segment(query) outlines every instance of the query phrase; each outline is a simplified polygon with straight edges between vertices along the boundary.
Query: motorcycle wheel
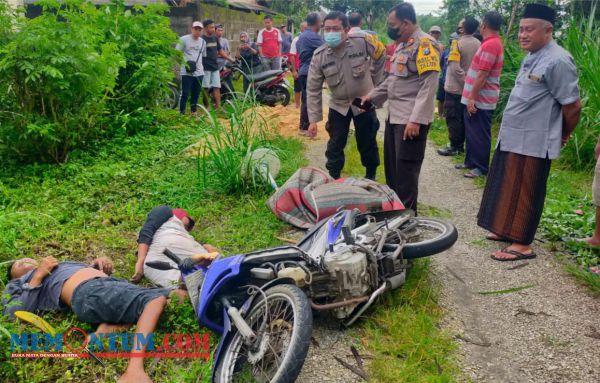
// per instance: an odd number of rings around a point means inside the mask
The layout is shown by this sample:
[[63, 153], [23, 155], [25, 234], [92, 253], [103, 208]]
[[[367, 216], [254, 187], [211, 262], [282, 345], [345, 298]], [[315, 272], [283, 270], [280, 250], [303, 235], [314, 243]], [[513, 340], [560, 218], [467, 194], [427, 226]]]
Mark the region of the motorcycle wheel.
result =
[[286, 106], [289, 104], [291, 97], [289, 90], [285, 87], [281, 85], [278, 85], [274, 86], [271, 92], [276, 98], [276, 100], [275, 105], [280, 104], [284, 106]]
[[307, 354], [310, 343], [312, 328], [312, 316], [311, 309], [305, 294], [295, 285], [281, 284], [265, 290], [266, 301], [261, 294], [257, 297], [245, 319], [257, 336], [257, 340], [250, 346], [246, 345], [241, 335], [236, 331], [229, 335], [225, 342], [221, 357], [215, 372], [215, 382], [220, 383], [250, 382], [292, 383], [297, 379]]
[[403, 246], [402, 254], [405, 259], [412, 259], [425, 257], [440, 253], [450, 248], [456, 242], [458, 235], [456, 228], [450, 223], [435, 219], [421, 217], [417, 217], [409, 220], [408, 225], [414, 225], [413, 231], [409, 233], [409, 241]]

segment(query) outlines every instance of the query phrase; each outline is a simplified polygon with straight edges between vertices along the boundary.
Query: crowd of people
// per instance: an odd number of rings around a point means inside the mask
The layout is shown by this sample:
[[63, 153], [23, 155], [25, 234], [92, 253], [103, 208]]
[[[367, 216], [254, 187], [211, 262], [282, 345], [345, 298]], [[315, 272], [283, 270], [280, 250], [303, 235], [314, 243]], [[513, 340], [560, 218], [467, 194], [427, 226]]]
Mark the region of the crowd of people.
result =
[[[394, 42], [386, 48], [373, 33], [361, 29], [361, 15], [331, 12], [322, 19], [319, 13], [310, 13], [301, 27], [302, 33], [295, 39], [283, 28], [275, 29], [268, 15], [254, 44], [247, 32], [240, 33], [240, 43], [235, 54], [250, 71], [261, 65], [279, 69], [283, 53], [288, 54], [300, 97], [300, 135], [317, 136], [317, 123], [323, 119], [323, 84], [327, 84], [330, 94], [326, 128], [329, 138], [325, 155], [327, 169], [332, 177], [340, 178], [344, 165], [344, 152], [352, 120], [355, 127], [355, 136], [366, 178], [374, 179], [380, 162], [376, 135], [380, 125], [374, 108], [388, 104], [383, 146], [385, 179], [407, 208], [417, 211], [419, 175], [425, 154], [426, 140], [436, 107], [447, 123], [450, 144], [438, 152], [442, 155], [456, 155], [466, 149], [465, 162], [456, 167], [467, 170], [466, 177], [488, 176], [478, 216], [478, 225], [489, 231], [487, 240], [504, 242], [508, 245], [493, 253], [492, 258], [499, 261], [530, 259], [537, 256], [531, 246], [541, 217], [552, 160], [556, 159], [578, 123], [581, 107], [576, 66], [571, 55], [552, 39], [556, 11], [542, 4], [527, 4], [519, 23], [519, 44], [528, 53], [524, 59], [504, 111], [493, 159], [488, 167], [491, 145], [491, 120], [498, 101], [504, 49], [498, 33], [503, 21], [499, 13], [490, 11], [479, 21], [469, 15], [461, 20], [447, 47], [440, 44], [441, 29], [433, 26], [427, 34], [419, 27], [413, 5], [405, 2], [392, 8], [387, 16], [388, 36]], [[159, 288], [147, 289], [110, 277], [113, 262], [103, 257], [88, 265], [71, 262], [58, 263], [52, 256], [42, 260], [22, 259], [9, 266], [5, 312], [71, 309], [80, 320], [101, 325], [99, 329], [109, 331], [112, 324], [137, 324], [137, 332], [148, 333], [153, 331], [172, 289], [177, 292], [181, 281], [178, 271], [157, 271], [145, 266], [148, 260], [170, 261], [161, 253], [167, 246], [183, 256], [206, 254], [205, 264], [210, 264], [215, 247], [197, 242], [189, 233], [195, 223], [184, 210], [161, 206], [150, 212], [138, 238], [138, 257], [132, 282], [137, 283], [145, 276]], [[192, 33], [181, 38], [178, 48], [183, 52], [181, 112], [185, 111], [189, 96], [193, 113], [201, 90], [212, 91], [218, 109], [219, 68], [232, 60], [229, 42], [222, 37], [223, 28], [209, 20], [192, 24]], [[143, 359], [134, 355], [121, 381], [150, 381], [143, 368]], [[600, 207], [600, 177], [597, 173], [594, 188], [594, 202]], [[586, 241], [591, 245], [600, 245], [599, 230]], [[600, 154], [600, 139], [596, 151]]]

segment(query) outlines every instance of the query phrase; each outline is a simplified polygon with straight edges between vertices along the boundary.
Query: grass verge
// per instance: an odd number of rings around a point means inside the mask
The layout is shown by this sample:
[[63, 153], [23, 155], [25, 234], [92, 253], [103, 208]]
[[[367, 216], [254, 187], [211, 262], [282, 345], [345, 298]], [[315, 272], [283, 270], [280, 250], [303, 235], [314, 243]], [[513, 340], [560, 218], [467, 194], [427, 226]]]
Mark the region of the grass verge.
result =
[[[547, 192], [543, 214], [539, 229], [537, 241], [547, 243], [552, 250], [567, 264], [566, 270], [579, 282], [587, 286], [595, 294], [600, 295], [600, 278], [585, 271], [588, 266], [595, 265], [600, 262], [600, 249], [594, 249], [573, 239], [590, 236], [594, 230], [595, 218], [595, 208], [592, 201], [591, 190], [593, 176], [592, 172], [582, 172], [569, 169], [559, 160], [553, 162], [551, 171], [547, 186]], [[437, 118], [433, 124], [428, 137], [430, 141], [439, 146], [445, 145], [448, 141], [448, 133], [444, 122]], [[495, 147], [498, 130], [498, 126], [494, 125], [492, 132], [492, 148]], [[476, 185], [483, 187], [485, 183], [484, 178], [475, 180]], [[455, 162], [462, 162], [465, 157], [456, 157]]]
[[[256, 192], [252, 194], [223, 195], [214, 191], [215, 179], [203, 184], [198, 170], [196, 158], [187, 156], [185, 149], [205, 135], [204, 122], [180, 117], [176, 112], [166, 111], [161, 119], [165, 124], [151, 134], [142, 134], [102, 144], [90, 150], [73, 153], [68, 163], [61, 165], [36, 165], [4, 167], [0, 170], [0, 262], [26, 256], [40, 257], [52, 255], [61, 260], [89, 261], [100, 255], [110, 256], [115, 262], [115, 276], [129, 280], [133, 272], [137, 233], [148, 212], [159, 204], [182, 207], [188, 210], [198, 223], [192, 233], [199, 241], [220, 247], [224, 254], [236, 254], [279, 244], [276, 235], [286, 226], [265, 207], [268, 192]], [[88, 359], [10, 359], [9, 354], [10, 341], [0, 332], [0, 381], [5, 382], [114, 382], [127, 363], [127, 359], [106, 359], [108, 369], [103, 369]], [[147, 369], [156, 382], [209, 382], [211, 363], [192, 359], [161, 359], [147, 362]], [[172, 304], [162, 317], [158, 333], [193, 333], [199, 331], [191, 306]], [[287, 179], [302, 163], [302, 144], [296, 140], [278, 138], [272, 144], [278, 148], [283, 163], [279, 180]], [[44, 318], [62, 333], [73, 326], [92, 332], [92, 327], [81, 323], [71, 314], [45, 314]], [[0, 325], [13, 332], [36, 332], [31, 327], [9, 321], [0, 315]], [[4, 290], [4, 281], [0, 281], [0, 290]]]
[[[459, 371], [455, 358], [456, 345], [448, 334], [441, 329], [441, 324], [444, 313], [437, 303], [439, 288], [431, 278], [428, 258], [414, 261], [408, 273], [406, 284], [399, 289], [384, 295], [361, 322], [361, 328], [357, 332], [368, 351], [374, 355], [369, 372], [372, 381], [401, 383], [408, 382], [450, 382], [455, 381]], [[350, 137], [346, 152], [346, 160], [344, 175], [362, 176], [364, 172], [354, 138]], [[377, 177], [380, 182], [385, 182], [382, 167]]]

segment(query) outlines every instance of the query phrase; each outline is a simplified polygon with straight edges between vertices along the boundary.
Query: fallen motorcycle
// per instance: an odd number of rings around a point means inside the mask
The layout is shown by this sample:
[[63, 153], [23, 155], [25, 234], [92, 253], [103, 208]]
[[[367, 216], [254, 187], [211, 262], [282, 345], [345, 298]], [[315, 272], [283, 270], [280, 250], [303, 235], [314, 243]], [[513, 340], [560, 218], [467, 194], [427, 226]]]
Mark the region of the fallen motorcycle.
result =
[[404, 283], [410, 260], [439, 253], [451, 247], [457, 239], [457, 231], [452, 224], [435, 219], [416, 217], [408, 210], [361, 214], [356, 210], [343, 210], [320, 222], [295, 246], [283, 246], [214, 260], [209, 269], [194, 264], [194, 257], [182, 260], [168, 250], [164, 252], [173, 262], [148, 262], [147, 266], [159, 269], [178, 268], [182, 273], [199, 323], [220, 334], [221, 340], [214, 354], [213, 381], [218, 383], [251, 381], [285, 383], [294, 382], [299, 374], [309, 349], [312, 327], [312, 310], [329, 311], [345, 325], [351, 325], [385, 292], [399, 287]]

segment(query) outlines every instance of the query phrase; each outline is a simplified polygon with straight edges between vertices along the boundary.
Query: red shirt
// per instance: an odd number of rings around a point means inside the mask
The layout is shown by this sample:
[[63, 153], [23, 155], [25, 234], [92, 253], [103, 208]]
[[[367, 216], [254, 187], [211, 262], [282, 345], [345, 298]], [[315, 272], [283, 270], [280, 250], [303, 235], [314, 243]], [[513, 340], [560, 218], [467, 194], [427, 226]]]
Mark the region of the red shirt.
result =
[[471, 63], [465, 79], [465, 85], [463, 90], [461, 102], [466, 105], [470, 97], [474, 82], [480, 70], [489, 71], [489, 74], [475, 101], [476, 108], [490, 110], [494, 110], [498, 101], [500, 92], [500, 79], [503, 62], [503, 45], [498, 35], [492, 35], [483, 40]]
[[280, 44], [282, 40], [281, 35], [278, 29], [272, 28], [270, 32], [263, 28], [259, 33], [257, 37], [257, 45], [262, 47], [262, 55], [267, 58], [273, 58], [281, 56], [280, 48]]

